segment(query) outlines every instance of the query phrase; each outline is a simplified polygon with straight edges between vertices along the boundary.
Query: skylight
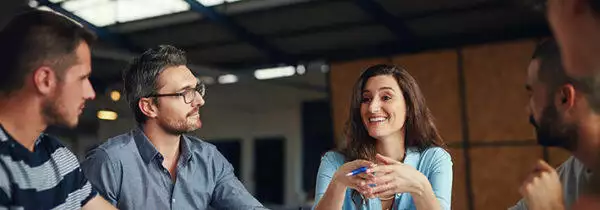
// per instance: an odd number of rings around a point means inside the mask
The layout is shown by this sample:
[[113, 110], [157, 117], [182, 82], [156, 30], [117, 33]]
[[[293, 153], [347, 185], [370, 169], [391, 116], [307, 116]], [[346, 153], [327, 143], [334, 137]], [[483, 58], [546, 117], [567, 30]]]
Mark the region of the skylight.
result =
[[[183, 0], [49, 0], [50, 2], [59, 4], [65, 9], [93, 24], [100, 27], [106, 26], [118, 23], [122, 23], [181, 12], [190, 10], [190, 5]], [[226, 3], [235, 2], [241, 0], [196, 0], [200, 3], [206, 6], [214, 6]]]
[[232, 2], [241, 1], [239, 0], [197, 0], [197, 1], [205, 6], [213, 6], [222, 4], [226, 2]]

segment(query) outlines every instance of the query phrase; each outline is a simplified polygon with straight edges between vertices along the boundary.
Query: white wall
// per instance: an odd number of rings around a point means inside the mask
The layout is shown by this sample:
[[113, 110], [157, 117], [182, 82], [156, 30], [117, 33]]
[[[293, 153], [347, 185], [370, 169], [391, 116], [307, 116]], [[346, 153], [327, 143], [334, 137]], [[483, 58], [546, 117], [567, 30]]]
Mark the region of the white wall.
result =
[[[251, 193], [256, 189], [253, 176], [254, 162], [254, 139], [264, 137], [282, 136], [286, 139], [284, 152], [285, 156], [285, 206], [297, 206], [303, 203], [306, 194], [302, 189], [302, 131], [301, 102], [310, 100], [327, 99], [326, 92], [277, 85], [265, 82], [255, 81], [235, 84], [209, 86], [207, 90], [206, 103], [201, 110], [201, 119], [203, 123], [203, 127], [192, 134], [204, 139], [212, 140], [227, 139], [241, 139], [241, 164], [243, 165], [240, 178]], [[108, 108], [119, 111], [120, 118], [115, 121], [100, 121], [97, 137], [103, 140], [128, 131], [134, 125], [134, 121], [125, 103], [121, 101], [116, 103], [104, 99], [98, 98], [92, 108]], [[326, 80], [324, 75], [314, 75], [318, 79]]]
[[301, 159], [301, 121], [299, 105], [287, 107], [282, 110], [278, 110], [258, 112], [247, 112], [237, 109], [206, 109], [203, 113], [202, 118], [204, 122], [204, 127], [194, 133], [199, 137], [212, 140], [238, 138], [242, 140], [242, 172], [240, 177], [245, 184], [249, 191], [254, 192], [256, 188], [253, 175], [254, 173], [254, 139], [261, 137], [282, 136], [285, 138], [285, 148], [284, 152], [285, 156], [285, 200], [285, 204], [296, 204], [302, 201], [303, 197], [303, 193], [301, 190], [301, 168], [302, 164]]

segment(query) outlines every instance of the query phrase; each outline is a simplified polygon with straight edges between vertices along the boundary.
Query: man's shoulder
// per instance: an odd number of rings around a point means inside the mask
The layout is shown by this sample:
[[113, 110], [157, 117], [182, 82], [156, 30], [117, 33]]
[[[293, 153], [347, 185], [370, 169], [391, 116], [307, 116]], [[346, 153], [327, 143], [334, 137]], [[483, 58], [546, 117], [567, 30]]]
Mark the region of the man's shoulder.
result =
[[89, 167], [94, 166], [101, 163], [110, 163], [115, 164], [119, 163], [123, 159], [130, 159], [133, 154], [138, 154], [134, 152], [136, 148], [133, 139], [132, 132], [128, 132], [123, 134], [110, 138], [103, 143], [94, 148], [87, 151], [85, 160], [81, 163], [84, 169], [89, 169]]
[[[64, 148], [65, 152], [71, 155], [75, 156], [71, 151], [66, 148], [64, 144], [62, 144], [58, 138], [51, 135], [45, 133], [41, 133], [39, 137], [36, 141], [36, 148], [41, 147], [45, 153], [51, 154], [55, 152], [60, 149]], [[0, 156], [11, 156], [16, 153], [9, 152], [19, 143], [13, 140], [7, 140], [5, 141], [0, 141]], [[36, 161], [39, 162], [41, 161]]]
[[[21, 156], [1, 157], [2, 170], [0, 172], [1, 176], [7, 177], [11, 180], [12, 186], [17, 186], [19, 190], [27, 191], [30, 189], [35, 189], [39, 191], [48, 190], [59, 192], [71, 192], [77, 187], [70, 185], [79, 181], [80, 167], [77, 157], [55, 137], [43, 133], [40, 140], [37, 144], [41, 144], [43, 155], [38, 155], [33, 158], [28, 158]], [[49, 179], [46, 177], [54, 177]]]
[[119, 154], [125, 152], [131, 152], [129, 151], [128, 151], [130, 144], [132, 144], [134, 140], [132, 132], [130, 131], [131, 132], [124, 133], [110, 138], [100, 145], [99, 144], [98, 149], [100, 149], [107, 153], [107, 154], [112, 155]]
[[557, 166], [557, 171], [561, 177], [566, 176], [573, 173], [577, 173], [581, 172], [585, 170], [585, 167], [582, 162], [577, 159], [576, 157], [572, 156], [571, 156], [566, 160], [558, 167]]
[[219, 150], [217, 150], [216, 146], [197, 137], [189, 135], [183, 135], [187, 138], [189, 145], [190, 149], [194, 152], [198, 152], [203, 153], [207, 152], [208, 153], [213, 153]]
[[39, 140], [40, 141], [35, 144], [43, 144], [48, 151], [51, 152], [61, 148], [66, 148], [66, 147], [60, 140], [60, 139], [52, 135], [44, 133], [43, 132], [40, 136]]
[[194, 158], [198, 158], [208, 162], [217, 163], [224, 162], [228, 162], [222, 153], [218, 150], [216, 146], [197, 137], [185, 135], [191, 153]]
[[[63, 144], [61, 142], [57, 137], [48, 134], [42, 133], [39, 141], [37, 144], [43, 145], [44, 150], [48, 155], [36, 156], [37, 158], [41, 158], [34, 162], [41, 164], [43, 164], [49, 161], [55, 162], [59, 164], [71, 165], [79, 167], [79, 164], [76, 155]], [[30, 161], [17, 161], [21, 164], [26, 164]], [[28, 167], [34, 167], [38, 165], [31, 165]]]
[[[557, 169], [557, 171], [559, 175], [564, 188], [565, 186], [569, 187], [569, 180], [571, 179], [575, 179], [578, 177], [577, 176], [573, 174], [576, 170], [574, 169], [582, 166], [581, 162], [574, 157], [575, 156], [570, 156], [567, 160], [562, 163]], [[520, 199], [517, 204], [509, 209], [510, 210], [527, 210], [524, 199]], [[575, 195], [572, 193], [568, 193], [565, 191], [564, 196], [566, 201], [569, 201], [570, 197], [569, 195]], [[569, 190], [567, 189], [562, 189], [564, 190]]]
[[557, 172], [558, 172], [562, 185], [565, 203], [566, 205], [571, 206], [577, 200], [578, 196], [582, 194], [584, 189], [583, 184], [587, 182], [586, 169], [582, 162], [578, 160], [575, 156], [571, 156], [557, 168]]
[[[83, 177], [77, 157], [55, 137], [47, 134], [41, 134], [36, 144], [36, 155], [24, 155], [19, 152], [14, 152], [3, 155], [0, 160], [2, 166], [0, 169], [0, 188], [4, 195], [3, 199], [8, 199], [12, 205], [22, 206], [26, 209], [32, 208], [41, 209], [59, 208], [65, 206], [77, 206], [82, 204], [85, 200], [94, 195], [91, 185], [83, 185], [82, 181]], [[30, 197], [37, 197], [40, 202], [30, 202]], [[8, 144], [8, 149], [13, 149], [11, 143], [17, 142], [3, 142]], [[49, 199], [61, 202], [49, 202]], [[44, 196], [42, 195], [56, 195], [51, 197]]]

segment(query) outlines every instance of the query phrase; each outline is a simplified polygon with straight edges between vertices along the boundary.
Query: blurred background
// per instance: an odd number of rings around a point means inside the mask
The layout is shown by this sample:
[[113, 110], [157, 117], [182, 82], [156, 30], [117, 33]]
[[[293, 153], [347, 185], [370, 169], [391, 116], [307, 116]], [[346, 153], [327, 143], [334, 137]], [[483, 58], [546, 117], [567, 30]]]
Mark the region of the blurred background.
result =
[[536, 159], [545, 159], [556, 166], [566, 159], [568, 153], [558, 150], [543, 148], [536, 145], [532, 127], [528, 124], [527, 95], [524, 87], [527, 66], [537, 40], [551, 35], [542, 13], [538, 13], [521, 1], [499, 0], [425, 0], [415, 1], [391, 0], [3, 0], [0, 9], [0, 22], [4, 23], [17, 11], [26, 7], [54, 10], [82, 23], [98, 35], [101, 41], [94, 46], [92, 82], [97, 93], [96, 99], [88, 103], [77, 130], [49, 128], [49, 132], [56, 134], [82, 159], [85, 152], [109, 138], [129, 130], [134, 126], [134, 119], [122, 95], [120, 74], [132, 57], [145, 49], [162, 44], [170, 44], [188, 51], [189, 67], [208, 85], [206, 104], [200, 111], [204, 127], [192, 134], [216, 145], [234, 166], [236, 174], [251, 193], [272, 209], [297, 209], [302, 206], [310, 206], [314, 195], [315, 178], [321, 155], [343, 140], [342, 129], [347, 117], [352, 85], [362, 70], [373, 64], [385, 63], [405, 66], [418, 81], [436, 118], [436, 123], [449, 147], [454, 162], [453, 209], [505, 209], [519, 200], [518, 188]]

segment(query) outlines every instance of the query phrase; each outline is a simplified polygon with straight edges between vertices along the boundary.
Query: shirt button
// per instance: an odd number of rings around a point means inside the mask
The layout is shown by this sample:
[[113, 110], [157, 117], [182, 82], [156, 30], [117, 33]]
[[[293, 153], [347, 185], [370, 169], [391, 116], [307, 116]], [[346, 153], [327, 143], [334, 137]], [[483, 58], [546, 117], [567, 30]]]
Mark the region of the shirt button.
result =
[[172, 201], [174, 204], [176, 200], [173, 198]]

